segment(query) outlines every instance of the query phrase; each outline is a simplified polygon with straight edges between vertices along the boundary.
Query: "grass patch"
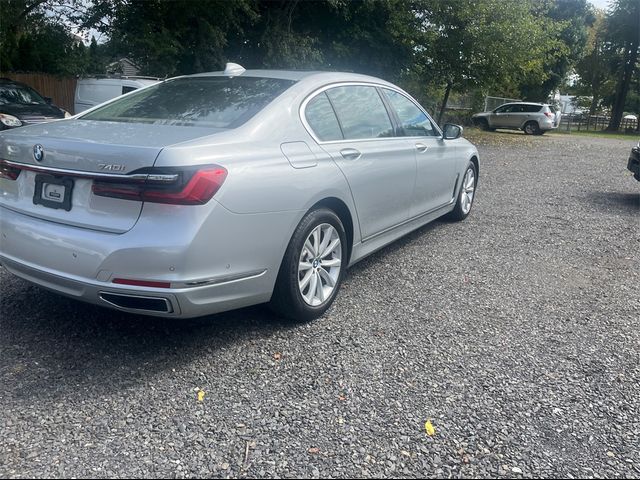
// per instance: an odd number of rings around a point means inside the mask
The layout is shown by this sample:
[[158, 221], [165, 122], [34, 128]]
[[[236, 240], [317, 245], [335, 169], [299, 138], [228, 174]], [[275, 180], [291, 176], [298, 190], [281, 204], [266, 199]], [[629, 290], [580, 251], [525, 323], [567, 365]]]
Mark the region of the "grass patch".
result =
[[568, 139], [571, 137], [606, 138], [618, 140], [623, 140], [637, 143], [640, 138], [640, 134], [636, 133], [624, 134], [626, 133], [613, 133], [602, 131], [581, 131], [573, 130], [570, 132], [563, 130], [557, 130], [548, 131], [542, 136], [525, 135], [524, 132], [515, 130], [498, 130], [493, 132], [485, 131], [475, 127], [465, 127], [463, 136], [476, 145], [493, 146], [529, 146], [538, 141], [543, 141], [547, 137], [555, 137], [559, 139], [564, 138]]
[[601, 138], [609, 138], [613, 139], [624, 140], [637, 141], [640, 137], [640, 133], [637, 132], [633, 133], [628, 133], [612, 132], [600, 131], [572, 130], [569, 132], [563, 129], [564, 130], [555, 130], [549, 133], [553, 135], [578, 136]]

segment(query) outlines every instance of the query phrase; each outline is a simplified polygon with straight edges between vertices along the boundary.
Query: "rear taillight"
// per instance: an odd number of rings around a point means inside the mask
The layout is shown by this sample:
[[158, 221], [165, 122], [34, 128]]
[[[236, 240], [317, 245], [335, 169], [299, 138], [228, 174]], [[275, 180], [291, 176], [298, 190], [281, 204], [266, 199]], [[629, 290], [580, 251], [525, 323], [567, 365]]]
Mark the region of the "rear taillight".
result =
[[555, 118], [555, 114], [551, 112], [544, 112], [544, 113], [547, 117], [552, 119]]
[[211, 165], [200, 168], [174, 169], [146, 169], [145, 176], [140, 170], [129, 176], [123, 175], [122, 179], [94, 180], [92, 187], [93, 194], [99, 196], [147, 202], [183, 205], [199, 205], [207, 203], [216, 193], [225, 181], [228, 172], [223, 166]]
[[21, 169], [6, 164], [5, 162], [0, 160], [0, 178], [4, 178], [9, 180], [13, 180], [13, 181], [17, 179], [20, 173]]

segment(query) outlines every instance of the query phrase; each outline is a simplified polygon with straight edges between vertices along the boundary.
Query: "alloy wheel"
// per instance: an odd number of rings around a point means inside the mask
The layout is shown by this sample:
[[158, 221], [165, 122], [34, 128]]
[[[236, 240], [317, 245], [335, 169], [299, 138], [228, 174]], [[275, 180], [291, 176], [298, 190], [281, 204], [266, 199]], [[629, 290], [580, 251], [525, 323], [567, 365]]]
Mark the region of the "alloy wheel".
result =
[[305, 241], [299, 258], [298, 275], [298, 284], [300, 292], [305, 302], [312, 306], [318, 306], [330, 299], [340, 276], [341, 271], [342, 249], [340, 238], [337, 230], [330, 223], [322, 223], [314, 228]]
[[468, 214], [471, 208], [474, 196], [475, 186], [475, 173], [473, 168], [468, 168], [463, 179], [461, 198], [461, 208], [464, 215]]

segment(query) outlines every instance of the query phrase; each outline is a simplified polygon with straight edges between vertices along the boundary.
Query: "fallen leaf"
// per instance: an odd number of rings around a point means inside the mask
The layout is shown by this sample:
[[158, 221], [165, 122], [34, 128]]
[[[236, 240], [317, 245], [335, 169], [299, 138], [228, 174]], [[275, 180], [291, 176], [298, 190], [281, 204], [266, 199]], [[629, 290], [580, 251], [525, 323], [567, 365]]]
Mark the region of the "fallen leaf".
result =
[[308, 453], [313, 454], [318, 454], [320, 450], [316, 447], [313, 447], [308, 449]]
[[427, 420], [427, 422], [425, 422], [425, 430], [427, 434], [427, 435], [431, 436], [435, 435], [435, 429], [432, 424], [430, 420]]

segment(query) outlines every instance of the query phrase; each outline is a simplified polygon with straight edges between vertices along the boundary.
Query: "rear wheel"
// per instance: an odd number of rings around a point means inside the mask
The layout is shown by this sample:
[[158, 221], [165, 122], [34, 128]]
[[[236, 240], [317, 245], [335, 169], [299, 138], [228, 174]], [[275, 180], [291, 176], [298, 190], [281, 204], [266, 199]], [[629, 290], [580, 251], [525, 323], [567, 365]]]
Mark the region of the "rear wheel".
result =
[[531, 121], [526, 123], [523, 129], [525, 134], [530, 135], [539, 135], [541, 131], [537, 122], [533, 121]]
[[270, 305], [275, 312], [290, 320], [301, 322], [310, 321], [322, 315], [332, 304], [340, 287], [347, 261], [347, 247], [345, 230], [338, 216], [329, 209], [322, 208], [307, 213], [294, 232], [284, 256]]

